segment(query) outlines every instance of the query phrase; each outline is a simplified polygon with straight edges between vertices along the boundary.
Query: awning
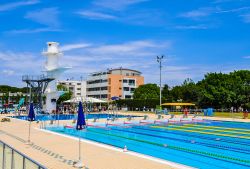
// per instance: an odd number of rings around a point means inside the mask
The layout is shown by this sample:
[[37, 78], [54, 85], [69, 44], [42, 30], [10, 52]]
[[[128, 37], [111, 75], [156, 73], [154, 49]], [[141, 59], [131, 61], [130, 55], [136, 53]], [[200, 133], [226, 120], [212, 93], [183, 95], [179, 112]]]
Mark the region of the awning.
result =
[[163, 103], [162, 106], [195, 106], [195, 104], [191, 103]]
[[80, 101], [83, 102], [98, 103], [105, 103], [107, 102], [103, 100], [90, 97], [76, 97], [74, 98], [66, 101], [63, 103], [79, 103]]

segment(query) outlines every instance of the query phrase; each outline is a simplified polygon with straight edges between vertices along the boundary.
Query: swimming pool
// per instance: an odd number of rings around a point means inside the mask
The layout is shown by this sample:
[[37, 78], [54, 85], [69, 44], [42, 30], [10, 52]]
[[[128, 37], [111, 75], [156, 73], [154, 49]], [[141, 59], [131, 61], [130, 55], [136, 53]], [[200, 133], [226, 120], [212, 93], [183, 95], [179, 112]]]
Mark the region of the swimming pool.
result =
[[[167, 126], [151, 124], [152, 125], [128, 125], [104, 127], [100, 128], [88, 127], [85, 131], [81, 131], [81, 137], [90, 140], [122, 148], [126, 145], [129, 151], [132, 151], [144, 154], [158, 158], [175, 162], [194, 167], [207, 169], [224, 168], [250, 168], [250, 124], [248, 123], [227, 122], [217, 121], [208, 121], [204, 123], [182, 124], [170, 124]], [[74, 128], [54, 127], [50, 127], [48, 130], [63, 134], [74, 136], [78, 136], [77, 132]]]
[[[59, 115], [36, 115], [35, 119], [36, 121], [40, 121], [57, 120], [66, 120], [77, 119], [77, 115], [69, 115], [65, 114], [61, 114]], [[86, 117], [87, 119], [91, 119], [98, 118], [98, 119], [105, 118], [113, 118], [113, 117], [117, 118], [121, 118], [128, 117], [128, 115], [107, 114], [108, 113], [100, 113], [96, 114], [87, 114]], [[23, 120], [27, 120], [27, 116], [22, 116], [23, 115], [19, 116], [12, 116], [10, 117], [15, 118]], [[131, 116], [134, 117], [141, 117], [139, 116]]]

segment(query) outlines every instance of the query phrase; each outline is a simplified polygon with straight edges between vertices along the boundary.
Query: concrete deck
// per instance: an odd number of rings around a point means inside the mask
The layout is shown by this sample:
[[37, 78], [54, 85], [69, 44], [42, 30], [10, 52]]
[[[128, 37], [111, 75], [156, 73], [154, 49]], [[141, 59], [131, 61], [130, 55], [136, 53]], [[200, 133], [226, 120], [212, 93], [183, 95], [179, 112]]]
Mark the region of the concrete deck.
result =
[[[29, 157], [38, 162], [51, 169], [68, 169], [73, 168], [73, 162], [77, 160], [78, 156], [78, 140], [44, 131], [38, 129], [40, 125], [35, 122], [32, 122], [31, 133], [31, 142], [34, 144], [26, 145], [25, 143], [28, 137], [28, 132], [29, 122], [15, 119], [11, 119], [11, 122], [0, 122], [0, 139], [4, 142], [10, 145], [19, 151], [25, 154]], [[184, 168], [184, 166], [171, 166], [166, 163], [162, 163], [158, 161], [149, 160], [138, 156], [130, 155], [134, 153], [124, 152], [120, 149], [114, 148], [113, 149], [108, 146], [100, 146], [84, 141], [82, 144], [82, 152], [83, 162], [88, 168], [93, 169], [157, 169], [180, 168]], [[250, 120], [240, 119], [219, 118], [215, 117], [210, 117], [207, 119], [216, 120], [225, 120], [250, 122]], [[150, 119], [156, 119], [157, 116], [154, 114], [149, 114]], [[73, 122], [71, 121], [63, 121], [59, 124], [64, 124]], [[143, 115], [145, 114], [133, 112], [134, 115]], [[0, 115], [0, 120], [1, 118], [5, 115]], [[169, 115], [164, 117], [169, 118]], [[141, 117], [137, 119], [142, 119]]]

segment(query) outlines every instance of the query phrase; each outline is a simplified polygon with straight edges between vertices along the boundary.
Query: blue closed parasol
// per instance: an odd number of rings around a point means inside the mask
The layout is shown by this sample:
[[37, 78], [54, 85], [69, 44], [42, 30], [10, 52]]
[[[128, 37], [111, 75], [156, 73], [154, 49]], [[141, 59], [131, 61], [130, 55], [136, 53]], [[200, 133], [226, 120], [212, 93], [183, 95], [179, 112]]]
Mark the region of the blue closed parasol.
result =
[[28, 118], [27, 116], [28, 121], [35, 121], [35, 115], [33, 103], [30, 103], [29, 113], [28, 114]]
[[82, 102], [79, 102], [78, 115], [77, 121], [76, 130], [81, 130], [85, 128], [86, 124], [84, 113], [83, 109]]

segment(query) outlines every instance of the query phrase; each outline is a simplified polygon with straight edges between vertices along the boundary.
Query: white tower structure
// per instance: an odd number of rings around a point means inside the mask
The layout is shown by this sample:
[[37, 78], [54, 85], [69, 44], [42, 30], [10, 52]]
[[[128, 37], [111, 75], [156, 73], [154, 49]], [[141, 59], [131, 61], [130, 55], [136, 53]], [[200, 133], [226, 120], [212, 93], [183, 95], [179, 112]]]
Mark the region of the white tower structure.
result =
[[46, 102], [45, 111], [49, 113], [51, 113], [56, 110], [56, 103], [57, 99], [64, 93], [61, 91], [57, 91], [57, 83], [58, 79], [62, 73], [68, 69], [70, 68], [66, 67], [60, 67], [59, 64], [59, 59], [62, 54], [59, 49], [59, 43], [55, 42], [47, 42], [47, 51], [44, 51], [42, 54], [46, 57], [47, 57], [45, 66], [45, 70], [47, 74], [48, 77], [56, 79], [54, 80], [48, 84], [48, 86], [45, 92], [46, 98]]

